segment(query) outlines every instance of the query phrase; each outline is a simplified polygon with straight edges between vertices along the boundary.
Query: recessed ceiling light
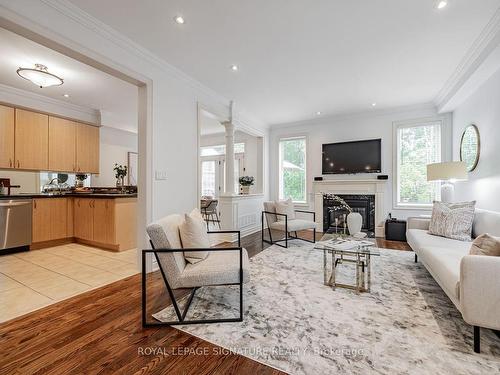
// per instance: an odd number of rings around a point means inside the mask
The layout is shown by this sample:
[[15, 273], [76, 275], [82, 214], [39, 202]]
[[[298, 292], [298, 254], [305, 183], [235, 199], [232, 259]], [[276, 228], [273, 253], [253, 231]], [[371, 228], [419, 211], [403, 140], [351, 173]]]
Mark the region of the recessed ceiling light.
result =
[[373, 103], [371, 104], [373, 108], [374, 107], [378, 104], [376, 103]]
[[232, 66], [230, 67], [232, 71], [238, 71], [239, 67], [237, 65], [233, 64], [234, 65], [230, 65]]
[[318, 116], [322, 114], [322, 112], [321, 111], [317, 111], [316, 114], [317, 116], [318, 114]]
[[69, 98], [71, 96], [68, 94], [63, 94], [63, 95], [65, 98]]
[[448, 5], [448, 1], [446, 0], [439, 0], [436, 5], [437, 10], [438, 9], [442, 9], [446, 7]]
[[178, 24], [183, 24], [185, 23], [185, 19], [180, 15], [174, 17], [174, 21]]

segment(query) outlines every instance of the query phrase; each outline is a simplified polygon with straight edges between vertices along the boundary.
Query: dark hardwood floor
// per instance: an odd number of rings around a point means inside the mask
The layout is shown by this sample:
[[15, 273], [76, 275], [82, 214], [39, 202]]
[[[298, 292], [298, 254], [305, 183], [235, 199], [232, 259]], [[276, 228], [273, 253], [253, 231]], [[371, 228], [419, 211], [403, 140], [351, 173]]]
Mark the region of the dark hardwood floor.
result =
[[[151, 328], [144, 329], [141, 325], [141, 301], [140, 274], [125, 279], [44, 308], [0, 325], [0, 374], [181, 374], [284, 374], [279, 371], [242, 356], [228, 352], [217, 346], [171, 327]], [[158, 273], [148, 274], [149, 303], [148, 312], [157, 311], [171, 303]], [[261, 243], [260, 232], [242, 238], [242, 245], [252, 257], [270, 245]], [[393, 243], [389, 241], [377, 241], [379, 247], [408, 250], [406, 243]], [[310, 236], [309, 232], [301, 235]]]

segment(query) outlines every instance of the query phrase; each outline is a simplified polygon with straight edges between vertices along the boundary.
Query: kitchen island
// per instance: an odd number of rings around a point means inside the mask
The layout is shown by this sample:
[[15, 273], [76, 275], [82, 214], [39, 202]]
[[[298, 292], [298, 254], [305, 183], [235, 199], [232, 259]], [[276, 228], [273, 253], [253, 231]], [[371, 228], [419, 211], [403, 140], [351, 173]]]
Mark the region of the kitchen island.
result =
[[76, 193], [72, 192], [60, 194], [34, 193], [30, 194], [0, 195], [0, 200], [32, 200], [32, 239], [30, 249], [39, 249], [74, 242], [81, 243], [105, 249], [116, 251], [128, 250], [136, 247], [136, 227], [137, 193]]

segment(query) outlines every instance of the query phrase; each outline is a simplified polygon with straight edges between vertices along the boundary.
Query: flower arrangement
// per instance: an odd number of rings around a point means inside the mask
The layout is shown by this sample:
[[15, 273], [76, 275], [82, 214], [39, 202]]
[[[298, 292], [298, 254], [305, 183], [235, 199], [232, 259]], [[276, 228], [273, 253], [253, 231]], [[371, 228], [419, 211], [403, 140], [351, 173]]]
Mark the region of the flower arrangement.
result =
[[115, 165], [113, 169], [115, 171], [115, 175], [116, 179], [123, 179], [127, 174], [127, 170], [128, 170], [127, 166], [118, 165], [116, 162]]
[[254, 180], [255, 180], [253, 176], [243, 176], [239, 178], [239, 184], [242, 186], [251, 186], [254, 184]]

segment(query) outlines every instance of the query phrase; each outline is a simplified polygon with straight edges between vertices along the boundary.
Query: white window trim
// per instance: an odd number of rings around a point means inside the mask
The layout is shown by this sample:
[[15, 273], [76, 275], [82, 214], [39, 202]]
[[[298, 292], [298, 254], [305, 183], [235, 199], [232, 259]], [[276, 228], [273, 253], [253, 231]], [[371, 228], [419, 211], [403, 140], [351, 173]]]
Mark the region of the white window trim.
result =
[[402, 204], [398, 203], [398, 182], [399, 178], [398, 167], [398, 129], [408, 127], [414, 127], [420, 124], [441, 122], [441, 162], [450, 161], [452, 156], [452, 140], [451, 113], [439, 116], [407, 120], [393, 122], [393, 190], [392, 194], [393, 198], [393, 210], [419, 210], [428, 211], [432, 208], [432, 204]]
[[296, 135], [283, 136], [279, 137], [277, 141], [277, 151], [278, 175], [276, 196], [278, 200], [282, 198], [280, 197], [281, 179], [281, 146], [280, 148], [281, 141], [291, 140], [298, 139], [304, 139], [306, 147], [305, 158], [305, 201], [295, 201], [293, 202], [296, 207], [309, 207], [309, 192], [308, 171], [309, 149], [309, 142], [307, 134], [294, 134]]

